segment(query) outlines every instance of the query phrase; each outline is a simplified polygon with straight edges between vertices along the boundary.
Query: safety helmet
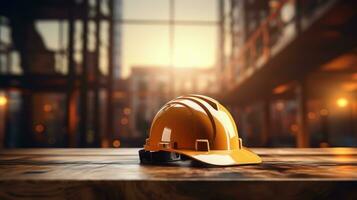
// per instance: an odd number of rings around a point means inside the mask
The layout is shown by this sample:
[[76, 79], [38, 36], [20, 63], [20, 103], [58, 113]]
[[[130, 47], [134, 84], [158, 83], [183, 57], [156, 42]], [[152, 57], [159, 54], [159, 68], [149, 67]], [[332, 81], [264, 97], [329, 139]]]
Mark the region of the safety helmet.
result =
[[150, 163], [176, 161], [187, 157], [208, 164], [225, 166], [232, 165], [262, 163], [261, 158], [253, 152], [242, 146], [242, 139], [238, 137], [238, 132], [234, 121], [228, 110], [217, 101], [209, 97], [201, 95], [186, 95], [177, 98], [166, 103], [159, 111], [154, 118], [151, 126], [149, 138], [147, 139], [143, 149], [139, 151], [140, 159], [141, 163]]

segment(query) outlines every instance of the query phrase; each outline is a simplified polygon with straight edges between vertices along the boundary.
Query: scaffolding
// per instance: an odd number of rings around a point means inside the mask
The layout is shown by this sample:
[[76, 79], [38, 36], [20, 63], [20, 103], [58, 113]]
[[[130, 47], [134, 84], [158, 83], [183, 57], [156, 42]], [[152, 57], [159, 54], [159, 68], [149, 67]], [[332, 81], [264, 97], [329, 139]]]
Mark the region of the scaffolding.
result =
[[[37, 94], [60, 94], [65, 96], [65, 131], [60, 130], [66, 140], [56, 146], [83, 147], [99, 147], [102, 140], [108, 140], [113, 132], [112, 107], [113, 82], [114, 78], [113, 73], [113, 0], [85, 0], [81, 1], [71, 0], [57, 0], [53, 1], [38, 1], [34, 2], [14, 1], [2, 1], [0, 7], [1, 25], [0, 30], [11, 29], [12, 44], [2, 46], [1, 55], [7, 58], [0, 69], [7, 69], [0, 72], [0, 89], [6, 93], [17, 90], [21, 95], [21, 121], [16, 123], [20, 127], [21, 141], [14, 146], [42, 146], [36, 141], [36, 131], [42, 131], [44, 124], [35, 125], [33, 118], [37, 112], [43, 112], [33, 109], [38, 102]], [[59, 23], [58, 41], [61, 47], [56, 51], [49, 50], [48, 44], [42, 45], [44, 38], [40, 38], [38, 24], [32, 25], [37, 21], [54, 23]], [[18, 52], [21, 62], [20, 74], [11, 72], [11, 57], [10, 52]], [[5, 140], [5, 145], [11, 147], [8, 136], [10, 131], [6, 131]], [[46, 66], [60, 63], [62, 67], [59, 71], [55, 66]], [[43, 109], [50, 111], [53, 105], [44, 105]], [[102, 117], [106, 118], [106, 123], [99, 123]], [[22, 35], [25, 40], [14, 39]], [[101, 58], [105, 59], [108, 63], [102, 64]], [[48, 62], [42, 63], [36, 59], [45, 61], [48, 57]], [[100, 108], [101, 104], [105, 104], [107, 108]], [[19, 26], [23, 30], [14, 30]], [[105, 98], [101, 98], [101, 93], [105, 94]], [[52, 31], [51, 27], [45, 30]], [[92, 136], [88, 137], [90, 131]], [[66, 42], [62, 41], [66, 37]], [[41, 57], [36, 57], [38, 53]]]

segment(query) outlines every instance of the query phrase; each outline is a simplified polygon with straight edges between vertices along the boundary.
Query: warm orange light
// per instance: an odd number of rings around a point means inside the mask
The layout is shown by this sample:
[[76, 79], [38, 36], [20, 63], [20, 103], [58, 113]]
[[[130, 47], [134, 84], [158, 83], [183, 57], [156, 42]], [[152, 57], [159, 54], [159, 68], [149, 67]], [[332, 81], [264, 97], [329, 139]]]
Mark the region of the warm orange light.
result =
[[48, 104], [45, 104], [43, 108], [45, 112], [51, 112], [53, 109], [52, 105]]
[[353, 73], [352, 75], [352, 79], [355, 80], [357, 80], [357, 73]]
[[121, 120], [121, 124], [124, 125], [128, 124], [128, 118], [122, 118]]
[[119, 140], [114, 140], [113, 143], [113, 147], [117, 148], [120, 147], [120, 143], [121, 144]]
[[356, 90], [357, 90], [357, 83], [353, 82], [347, 82], [341, 85], [342, 90], [346, 91], [347, 92], [352, 92]]
[[121, 92], [119, 91], [114, 93], [114, 97], [120, 99], [126, 97], [126, 93], [125, 92]]
[[289, 85], [287, 84], [283, 85], [280, 85], [277, 87], [273, 89], [273, 93], [276, 94], [281, 94], [285, 92], [289, 89]]
[[337, 106], [341, 108], [343, 108], [347, 106], [349, 102], [348, 101], [346, 98], [340, 97], [342, 98], [338, 98], [336, 101]]
[[45, 129], [44, 125], [40, 124], [37, 124], [35, 127], [35, 131], [38, 133], [43, 133]]
[[329, 113], [327, 109], [321, 109], [320, 111], [320, 115], [323, 116], [327, 116]]
[[290, 130], [293, 132], [298, 132], [299, 130], [299, 126], [297, 124], [293, 124], [290, 126]]
[[124, 111], [123, 109], [124, 114], [129, 115], [131, 113], [131, 109], [129, 108], [124, 108]]
[[108, 148], [110, 144], [108, 140], [109, 139], [102, 139], [101, 143], [101, 147], [104, 148]]
[[283, 102], [279, 102], [276, 104], [276, 108], [278, 111], [282, 111], [284, 109], [285, 105]]
[[316, 119], [316, 113], [314, 112], [310, 112], [308, 113], [308, 117], [311, 121], [312, 120]]
[[6, 105], [8, 100], [7, 99], [5, 96], [0, 96], [0, 106], [5, 106]]

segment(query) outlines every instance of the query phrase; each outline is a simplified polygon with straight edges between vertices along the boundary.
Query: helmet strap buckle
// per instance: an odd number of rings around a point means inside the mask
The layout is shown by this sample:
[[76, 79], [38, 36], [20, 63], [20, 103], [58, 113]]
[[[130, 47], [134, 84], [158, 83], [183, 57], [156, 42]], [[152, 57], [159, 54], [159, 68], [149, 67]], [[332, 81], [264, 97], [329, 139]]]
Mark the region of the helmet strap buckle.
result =
[[170, 142], [161, 142], [157, 145], [160, 145], [158, 146], [164, 149], [168, 149], [172, 147], [171, 146]]
[[210, 151], [209, 141], [206, 139], [197, 139], [195, 142], [195, 150], [198, 151]]

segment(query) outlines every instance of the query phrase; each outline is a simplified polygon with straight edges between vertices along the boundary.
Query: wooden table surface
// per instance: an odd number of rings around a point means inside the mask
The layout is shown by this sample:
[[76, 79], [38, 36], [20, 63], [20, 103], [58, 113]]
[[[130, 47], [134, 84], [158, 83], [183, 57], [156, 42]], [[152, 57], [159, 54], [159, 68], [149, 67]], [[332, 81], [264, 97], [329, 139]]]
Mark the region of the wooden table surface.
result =
[[33, 198], [46, 199], [50, 198], [67, 199], [157, 199], [165, 198], [190, 199], [196, 199], [204, 196], [208, 199], [234, 199], [241, 197], [248, 199], [274, 198], [289, 199], [324, 199], [337, 198], [357, 199], [357, 148], [294, 149], [252, 149], [262, 157], [264, 163], [257, 165], [236, 166], [230, 167], [206, 167], [193, 164], [187, 161], [163, 166], [139, 165], [138, 149], [26, 149], [0, 150], [0, 199], [25, 198]]

